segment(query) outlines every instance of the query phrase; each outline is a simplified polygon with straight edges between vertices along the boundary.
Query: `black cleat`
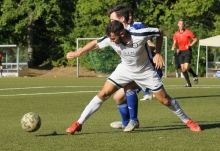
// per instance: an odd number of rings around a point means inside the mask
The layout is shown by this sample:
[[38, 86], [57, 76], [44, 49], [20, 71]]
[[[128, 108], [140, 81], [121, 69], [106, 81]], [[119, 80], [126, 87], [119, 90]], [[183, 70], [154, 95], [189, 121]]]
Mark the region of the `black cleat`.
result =
[[192, 87], [191, 84], [186, 84], [185, 87]]
[[198, 79], [199, 78], [195, 77], [194, 77], [193, 81], [194, 79], [194, 84], [198, 84]]

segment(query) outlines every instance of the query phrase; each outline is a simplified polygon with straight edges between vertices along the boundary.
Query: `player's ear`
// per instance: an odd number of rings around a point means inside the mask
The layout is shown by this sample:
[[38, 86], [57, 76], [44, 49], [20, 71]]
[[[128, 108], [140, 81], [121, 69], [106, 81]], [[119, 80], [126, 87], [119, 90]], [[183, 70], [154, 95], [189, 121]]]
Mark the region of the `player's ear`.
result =
[[118, 34], [120, 34], [120, 37], [124, 37], [124, 32], [122, 31]]

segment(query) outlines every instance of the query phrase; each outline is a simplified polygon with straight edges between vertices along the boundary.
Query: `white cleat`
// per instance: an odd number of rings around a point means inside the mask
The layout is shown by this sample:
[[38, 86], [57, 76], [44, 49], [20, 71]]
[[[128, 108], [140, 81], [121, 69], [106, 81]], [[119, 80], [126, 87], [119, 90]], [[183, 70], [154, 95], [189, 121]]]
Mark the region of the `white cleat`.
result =
[[124, 132], [130, 132], [134, 130], [135, 128], [139, 128], [139, 122], [138, 121], [130, 120], [128, 124], [124, 129]]
[[117, 129], [124, 129], [125, 127], [122, 123], [121, 121], [117, 121], [110, 123], [110, 127]]
[[141, 99], [139, 100], [142, 101], [151, 100], [152, 99], [152, 95], [146, 95]]

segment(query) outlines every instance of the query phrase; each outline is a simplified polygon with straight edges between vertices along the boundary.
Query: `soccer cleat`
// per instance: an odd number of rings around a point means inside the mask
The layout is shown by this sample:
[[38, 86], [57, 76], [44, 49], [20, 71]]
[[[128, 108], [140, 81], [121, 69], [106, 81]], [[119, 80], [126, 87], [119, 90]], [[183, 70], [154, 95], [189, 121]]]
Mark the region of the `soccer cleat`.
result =
[[77, 131], [78, 132], [82, 130], [82, 125], [77, 122], [74, 122], [66, 131], [67, 134], [73, 134]]
[[139, 122], [138, 121], [130, 120], [127, 126], [125, 127], [124, 132], [130, 132], [134, 130], [135, 128], [139, 128]]
[[149, 94], [150, 95], [146, 95], [141, 99], [139, 100], [142, 101], [151, 100], [152, 98], [153, 97]]
[[191, 84], [186, 84], [185, 87], [192, 87]]
[[195, 77], [194, 77], [193, 81], [194, 79], [194, 84], [198, 84], [198, 79], [199, 78]]
[[113, 128], [118, 129], [124, 129], [125, 127], [122, 123], [121, 121], [116, 121], [111, 123], [110, 122], [110, 126]]
[[190, 119], [186, 124], [192, 131], [196, 132], [200, 132], [201, 130], [201, 129], [198, 124], [197, 124], [193, 121]]

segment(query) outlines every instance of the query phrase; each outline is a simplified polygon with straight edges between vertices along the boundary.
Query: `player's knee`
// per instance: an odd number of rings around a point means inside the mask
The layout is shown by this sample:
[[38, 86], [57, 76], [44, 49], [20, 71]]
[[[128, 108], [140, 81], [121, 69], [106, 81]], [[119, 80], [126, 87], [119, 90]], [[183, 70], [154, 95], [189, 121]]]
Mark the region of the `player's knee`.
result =
[[166, 106], [170, 106], [171, 104], [171, 103], [168, 98], [163, 98], [161, 103]]
[[125, 96], [123, 97], [116, 95], [114, 95], [113, 98], [115, 102], [115, 103], [119, 105], [119, 104], [123, 104], [126, 100]]
[[182, 72], [186, 72], [188, 70], [186, 68], [182, 68], [181, 71]]
[[98, 97], [102, 100], [104, 101], [108, 99], [111, 95], [111, 94], [106, 91], [101, 90], [98, 94]]

